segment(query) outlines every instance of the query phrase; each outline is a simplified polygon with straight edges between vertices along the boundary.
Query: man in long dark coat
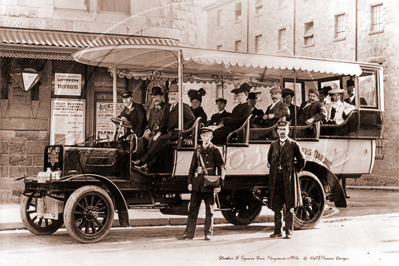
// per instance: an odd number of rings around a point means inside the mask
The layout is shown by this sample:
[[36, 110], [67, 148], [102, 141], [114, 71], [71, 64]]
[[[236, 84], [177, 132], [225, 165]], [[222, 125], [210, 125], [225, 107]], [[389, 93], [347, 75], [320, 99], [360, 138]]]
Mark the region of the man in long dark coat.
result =
[[[288, 239], [292, 238], [294, 227], [294, 208], [302, 205], [302, 201], [299, 184], [299, 179], [297, 173], [303, 169], [305, 165], [305, 160], [300, 147], [297, 142], [288, 138], [289, 128], [289, 123], [285, 121], [278, 122], [277, 133], [279, 136], [279, 140], [272, 143], [269, 149], [268, 156], [268, 163], [270, 167], [269, 180], [269, 192], [268, 207], [274, 211], [274, 220], [275, 226], [274, 233], [270, 236], [271, 238], [282, 237], [282, 232], [283, 208], [285, 205], [286, 210], [285, 221], [285, 226], [286, 238]], [[297, 162], [294, 164], [295, 158]]]

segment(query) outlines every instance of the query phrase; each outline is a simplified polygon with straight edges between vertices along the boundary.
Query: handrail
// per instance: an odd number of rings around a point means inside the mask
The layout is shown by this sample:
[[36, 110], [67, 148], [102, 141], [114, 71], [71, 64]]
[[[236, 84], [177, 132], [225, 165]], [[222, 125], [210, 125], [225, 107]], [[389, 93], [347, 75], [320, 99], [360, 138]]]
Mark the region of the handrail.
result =
[[177, 149], [179, 149], [182, 147], [183, 135], [184, 134], [194, 131], [194, 148], [197, 147], [198, 142], [199, 126], [201, 119], [201, 117], [198, 117], [194, 123], [190, 128], [185, 130], [181, 130], [179, 133], [178, 140], [178, 144]]
[[347, 124], [349, 120], [353, 115], [356, 111], [357, 110], [352, 110], [343, 123], [339, 124], [340, 125], [336, 124], [322, 124], [321, 127], [339, 127], [343, 126]]
[[247, 145], [249, 145], [249, 136], [250, 124], [250, 120], [252, 116], [252, 114], [250, 114], [245, 121], [240, 127], [229, 134], [226, 139], [226, 143], [229, 144], [229, 141], [233, 134], [235, 134], [241, 131], [243, 131], [245, 136], [244, 143]]

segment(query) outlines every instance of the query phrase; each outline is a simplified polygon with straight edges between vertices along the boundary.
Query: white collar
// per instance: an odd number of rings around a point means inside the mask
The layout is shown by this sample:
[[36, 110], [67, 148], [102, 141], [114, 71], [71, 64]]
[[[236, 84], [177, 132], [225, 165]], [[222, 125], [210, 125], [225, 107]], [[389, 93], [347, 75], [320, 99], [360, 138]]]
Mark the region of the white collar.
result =
[[281, 143], [285, 143], [287, 141], [288, 137], [287, 137], [283, 139], [279, 139], [279, 140]]

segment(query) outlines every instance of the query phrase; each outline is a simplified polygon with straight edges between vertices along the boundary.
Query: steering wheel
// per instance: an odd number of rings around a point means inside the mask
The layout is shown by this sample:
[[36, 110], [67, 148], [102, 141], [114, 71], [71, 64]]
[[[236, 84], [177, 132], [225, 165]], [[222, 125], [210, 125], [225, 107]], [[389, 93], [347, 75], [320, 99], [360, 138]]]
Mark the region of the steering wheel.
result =
[[120, 126], [128, 128], [133, 128], [133, 127], [130, 121], [115, 117], [110, 119], [112, 120], [111, 121], [117, 125], [118, 126]]

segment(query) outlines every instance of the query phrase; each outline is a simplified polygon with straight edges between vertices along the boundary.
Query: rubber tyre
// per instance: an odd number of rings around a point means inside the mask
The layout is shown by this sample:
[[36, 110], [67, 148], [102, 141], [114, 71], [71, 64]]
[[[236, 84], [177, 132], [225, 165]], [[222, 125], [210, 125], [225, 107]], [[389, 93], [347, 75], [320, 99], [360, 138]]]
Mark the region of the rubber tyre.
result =
[[23, 196], [21, 201], [20, 210], [21, 219], [26, 229], [27, 229], [34, 234], [39, 235], [50, 235], [57, 231], [61, 227], [63, 223], [63, 218], [62, 214], [59, 214], [59, 218], [58, 220], [39, 218], [37, 218], [37, 210], [33, 196]]
[[298, 174], [301, 189], [303, 204], [303, 206], [295, 208], [294, 223], [294, 227], [296, 230], [301, 229], [310, 229], [314, 227], [318, 224], [322, 217], [324, 212], [325, 202], [325, 194], [322, 185], [317, 176], [310, 172], [306, 171], [303, 171]]
[[105, 190], [97, 186], [87, 185], [89, 186], [84, 186], [74, 191], [68, 199], [65, 206], [64, 215], [65, 226], [70, 236], [81, 243], [94, 243], [103, 239], [109, 231], [113, 223], [114, 217], [114, 208], [111, 197], [109, 195]]
[[259, 215], [262, 209], [262, 205], [261, 202], [251, 201], [249, 202], [245, 202], [241, 204], [238, 204], [230, 210], [222, 211], [222, 214], [225, 219], [230, 223], [237, 226], [244, 225], [248, 225], [252, 223]]

